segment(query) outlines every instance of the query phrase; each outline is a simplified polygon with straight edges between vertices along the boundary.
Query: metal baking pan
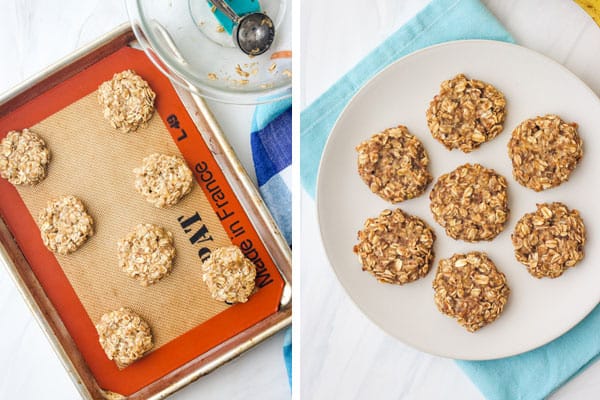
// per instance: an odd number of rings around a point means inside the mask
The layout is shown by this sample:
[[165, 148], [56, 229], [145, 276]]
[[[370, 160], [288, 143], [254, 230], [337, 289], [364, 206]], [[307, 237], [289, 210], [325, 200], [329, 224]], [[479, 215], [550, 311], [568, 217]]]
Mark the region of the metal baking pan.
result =
[[[203, 99], [173, 85], [177, 93], [244, 210], [278, 270], [284, 283], [278, 310], [259, 322], [182, 365], [133, 393], [127, 396], [105, 390], [98, 383], [56, 309], [43, 288], [4, 220], [0, 217], [0, 259], [5, 263], [10, 274], [82, 396], [88, 399], [162, 399], [236, 357], [271, 336], [291, 323], [292, 304], [291, 299], [291, 255], [290, 250], [254, 185], [249, 178]], [[4, 116], [125, 46], [136, 47], [135, 37], [129, 25], [122, 25], [93, 43], [79, 50], [4, 94], [0, 98], [0, 117]]]

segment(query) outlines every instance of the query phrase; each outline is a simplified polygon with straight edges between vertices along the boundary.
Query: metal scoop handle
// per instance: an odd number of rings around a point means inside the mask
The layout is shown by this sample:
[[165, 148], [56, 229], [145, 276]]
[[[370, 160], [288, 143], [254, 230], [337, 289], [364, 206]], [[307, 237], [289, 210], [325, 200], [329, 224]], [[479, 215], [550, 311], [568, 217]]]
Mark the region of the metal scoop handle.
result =
[[234, 24], [238, 24], [240, 20], [240, 16], [233, 10], [225, 0], [210, 0], [212, 4], [216, 6], [216, 8], [228, 17]]

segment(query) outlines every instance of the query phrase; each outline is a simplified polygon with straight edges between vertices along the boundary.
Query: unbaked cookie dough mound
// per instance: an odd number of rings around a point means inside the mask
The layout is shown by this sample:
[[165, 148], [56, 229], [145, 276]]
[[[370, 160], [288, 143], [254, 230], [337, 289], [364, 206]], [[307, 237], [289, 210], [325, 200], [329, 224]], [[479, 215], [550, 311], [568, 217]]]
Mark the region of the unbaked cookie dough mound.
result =
[[143, 286], [148, 286], [157, 282], [166, 276], [171, 272], [175, 251], [172, 233], [158, 226], [151, 224], [138, 224], [135, 229], [117, 243], [119, 264], [120, 268], [130, 276], [135, 279]]
[[81, 247], [94, 232], [94, 221], [87, 211], [81, 200], [74, 196], [68, 195], [48, 202], [46, 207], [39, 213], [38, 220], [42, 239], [45, 246], [52, 252], [63, 255], [69, 254]]
[[154, 102], [156, 95], [145, 80], [131, 70], [127, 70], [114, 74], [112, 79], [101, 84], [98, 89], [98, 100], [102, 108], [104, 118], [109, 121], [112, 127], [120, 130], [125, 133], [135, 131], [140, 127], [145, 126], [154, 114]]
[[99, 341], [101, 346], [109, 359], [114, 360], [119, 368], [125, 368], [140, 358], [153, 347], [153, 339], [151, 329], [147, 322], [141, 317], [134, 312], [126, 308], [121, 309], [104, 314], [96, 325], [96, 329], [99, 336]]
[[213, 299], [230, 303], [242, 303], [246, 302], [253, 291], [255, 287], [256, 267], [243, 253], [238, 247], [233, 245], [215, 249], [211, 253], [210, 257], [203, 262], [202, 269], [202, 278], [209, 290]]
[[571, 173], [576, 167], [583, 156], [583, 144], [577, 130], [577, 124], [564, 122], [558, 115], [547, 115], [542, 117], [538, 117], [524, 121], [513, 131], [511, 139], [508, 144], [508, 151], [512, 162], [514, 178], [522, 185], [536, 191], [540, 191], [557, 186], [568, 180]]
[[455, 319], [470, 332], [474, 332], [497, 319], [502, 312], [510, 294], [510, 290], [507, 284], [505, 275], [497, 269], [494, 263], [485, 253], [475, 252], [464, 254], [455, 254], [450, 258], [440, 260], [436, 275], [433, 281], [434, 299], [439, 311]]
[[46, 170], [51, 158], [50, 153], [43, 139], [35, 133], [27, 129], [23, 129], [23, 131], [10, 131], [7, 135], [0, 143], [0, 176], [14, 185], [34, 185], [42, 181], [46, 176]]
[[411, 134], [405, 126], [398, 126], [376, 134], [356, 147], [358, 154], [358, 172], [362, 179], [372, 192], [386, 200], [395, 203], [416, 197], [422, 194], [428, 185], [432, 181], [432, 177], [428, 170], [429, 158], [421, 142], [415, 136]]
[[434, 258], [433, 246], [435, 239], [435, 235], [432, 229], [420, 218], [406, 214], [400, 209], [382, 211], [378, 217], [366, 219], [363, 230], [358, 232], [358, 241], [353, 250], [358, 255], [363, 271], [369, 271], [379, 282], [391, 283], [401, 285], [414, 281], [425, 276], [429, 270]]
[[192, 188], [193, 178], [192, 172], [181, 157], [154, 153], [143, 159], [142, 166], [133, 170], [135, 177], [134, 185], [137, 191], [145, 197], [148, 202], [159, 208], [168, 208], [178, 203], [184, 196], [190, 192]]
[[493, 239], [503, 230], [509, 214], [507, 188], [507, 180], [492, 169], [486, 168], [479, 164], [464, 164], [453, 171], [440, 177], [435, 184], [430, 194], [430, 208], [435, 219], [445, 230], [447, 235], [454, 239], [464, 240], [470, 242]]
[[559, 202], [538, 204], [535, 212], [526, 214], [517, 222], [512, 238], [516, 259], [527, 267], [530, 274], [537, 278], [547, 277], [554, 278], [561, 276], [566, 270], [573, 267], [584, 258], [584, 247], [586, 240], [586, 233], [583, 221], [578, 211], [569, 209], [563, 204]]
[[502, 131], [506, 112], [506, 102], [502, 93], [490, 84], [478, 80], [468, 79], [464, 74], [460, 74], [442, 83], [440, 91], [431, 102], [426, 114], [427, 122], [433, 137], [450, 150], [457, 148], [467, 153], [476, 149], [482, 144], [496, 137]]

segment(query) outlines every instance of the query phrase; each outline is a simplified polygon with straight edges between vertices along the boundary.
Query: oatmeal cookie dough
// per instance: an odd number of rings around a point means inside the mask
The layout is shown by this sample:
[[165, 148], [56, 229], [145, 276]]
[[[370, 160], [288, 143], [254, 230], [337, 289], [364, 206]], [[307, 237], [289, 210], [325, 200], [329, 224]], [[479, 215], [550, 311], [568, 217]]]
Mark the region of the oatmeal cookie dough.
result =
[[142, 166], [133, 170], [135, 177], [134, 185], [137, 191], [145, 197], [148, 202], [159, 208], [167, 208], [176, 204], [187, 194], [191, 191], [193, 180], [192, 172], [181, 157], [154, 153], [143, 159]]
[[81, 200], [74, 196], [68, 195], [48, 202], [46, 207], [39, 213], [38, 220], [42, 239], [45, 246], [51, 251], [57, 254], [66, 255], [75, 251], [86, 242], [89, 237], [93, 235], [94, 231], [94, 221], [87, 211]]
[[154, 114], [154, 102], [156, 95], [145, 80], [131, 70], [127, 70], [114, 74], [112, 79], [101, 84], [98, 89], [98, 100], [102, 108], [104, 118], [109, 121], [112, 127], [120, 130], [125, 133], [135, 131], [140, 127], [145, 126]]
[[517, 223], [511, 237], [513, 243], [516, 259], [527, 267], [530, 274], [537, 278], [547, 277], [554, 278], [561, 276], [566, 270], [576, 265], [584, 256], [584, 247], [586, 240], [586, 235], [584, 223], [578, 211], [568, 209], [562, 202], [537, 204], [537, 211], [525, 214]]
[[166, 276], [171, 272], [175, 251], [172, 233], [161, 227], [151, 224], [138, 224], [135, 229], [117, 243], [119, 264], [120, 268], [131, 277], [135, 279], [143, 286], [148, 286], [157, 282]]
[[571, 173], [577, 166], [583, 155], [583, 144], [577, 130], [577, 124], [564, 122], [558, 115], [547, 115], [542, 117], [538, 117], [524, 121], [512, 132], [512, 136], [508, 144], [508, 151], [512, 162], [514, 178], [522, 185], [536, 191], [540, 191], [557, 186], [568, 180]]
[[397, 126], [376, 134], [356, 147], [358, 154], [358, 172], [362, 179], [372, 192], [386, 200], [395, 203], [416, 197], [422, 194], [428, 185], [432, 181], [432, 177], [428, 170], [429, 158], [421, 142], [415, 136], [411, 134], [405, 126]]
[[435, 184], [430, 194], [430, 208], [435, 219], [445, 230], [447, 235], [454, 239], [464, 240], [470, 242], [493, 239], [503, 230], [509, 214], [507, 189], [507, 180], [492, 169], [486, 168], [479, 164], [471, 164], [467, 163], [440, 177]]
[[502, 312], [510, 293], [504, 274], [498, 270], [493, 262], [485, 253], [477, 252], [471, 252], [466, 254], [455, 254], [450, 258], [440, 260], [436, 275], [433, 281], [434, 299], [439, 311], [453, 318], [470, 332], [474, 332], [497, 319]]
[[99, 341], [101, 346], [110, 360], [114, 360], [119, 368], [125, 368], [141, 357], [153, 347], [153, 340], [150, 327], [146, 321], [134, 312], [126, 308], [121, 309], [104, 314], [96, 325], [96, 329], [99, 336]]
[[210, 257], [203, 262], [202, 269], [202, 278], [209, 290], [213, 299], [230, 303], [246, 302], [253, 291], [255, 286], [256, 268], [254, 264], [249, 260], [237, 246], [232, 245], [215, 249], [211, 253]]
[[23, 131], [10, 131], [7, 135], [0, 143], [0, 176], [14, 185], [34, 185], [42, 181], [46, 176], [46, 168], [50, 161], [50, 153], [43, 139], [35, 133], [27, 129], [23, 129]]
[[433, 137], [450, 150], [458, 148], [467, 154], [476, 149], [482, 144], [496, 137], [502, 130], [506, 112], [506, 102], [503, 94], [490, 84], [478, 80], [468, 79], [464, 74], [460, 74], [442, 83], [440, 91], [431, 102], [426, 114], [427, 122]]
[[435, 239], [435, 235], [432, 229], [420, 218], [406, 214], [400, 209], [382, 211], [378, 217], [366, 219], [363, 230], [358, 232], [358, 241], [353, 250], [358, 255], [363, 271], [367, 271], [376, 277], [378, 281], [402, 285], [416, 280], [425, 276], [429, 270], [434, 258], [434, 251], [433, 246]]

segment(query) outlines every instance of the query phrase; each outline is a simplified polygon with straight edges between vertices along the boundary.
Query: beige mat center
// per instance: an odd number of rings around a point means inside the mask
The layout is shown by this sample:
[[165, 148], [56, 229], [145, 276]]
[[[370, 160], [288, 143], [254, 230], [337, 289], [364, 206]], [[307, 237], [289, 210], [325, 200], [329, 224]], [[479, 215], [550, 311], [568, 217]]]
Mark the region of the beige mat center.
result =
[[[157, 209], [135, 191], [133, 169], [140, 165], [144, 157], [155, 152], [177, 155], [181, 154], [158, 114], [154, 115], [148, 126], [133, 133], [124, 134], [114, 129], [104, 120], [94, 92], [30, 128], [44, 138], [52, 154], [47, 178], [37, 186], [17, 188], [28, 209], [35, 219], [48, 200], [64, 195], [75, 195], [83, 201], [95, 222], [95, 235], [73, 254], [56, 257], [92, 321], [96, 323], [103, 313], [125, 306], [137, 312], [147, 320], [153, 329], [156, 349], [229, 307], [212, 299], [201, 279], [201, 262], [197, 252], [204, 246], [190, 243], [189, 237], [196, 231], [185, 233], [177, 219], [181, 217], [188, 218], [198, 212], [202, 219], [191, 227], [198, 229], [205, 223], [214, 241], [206, 242], [211, 249], [231, 243], [200, 187], [195, 183], [191, 193], [171, 209]], [[153, 223], [173, 232], [176, 254], [171, 275], [148, 287], [143, 287], [119, 268], [116, 242], [140, 223]]]

